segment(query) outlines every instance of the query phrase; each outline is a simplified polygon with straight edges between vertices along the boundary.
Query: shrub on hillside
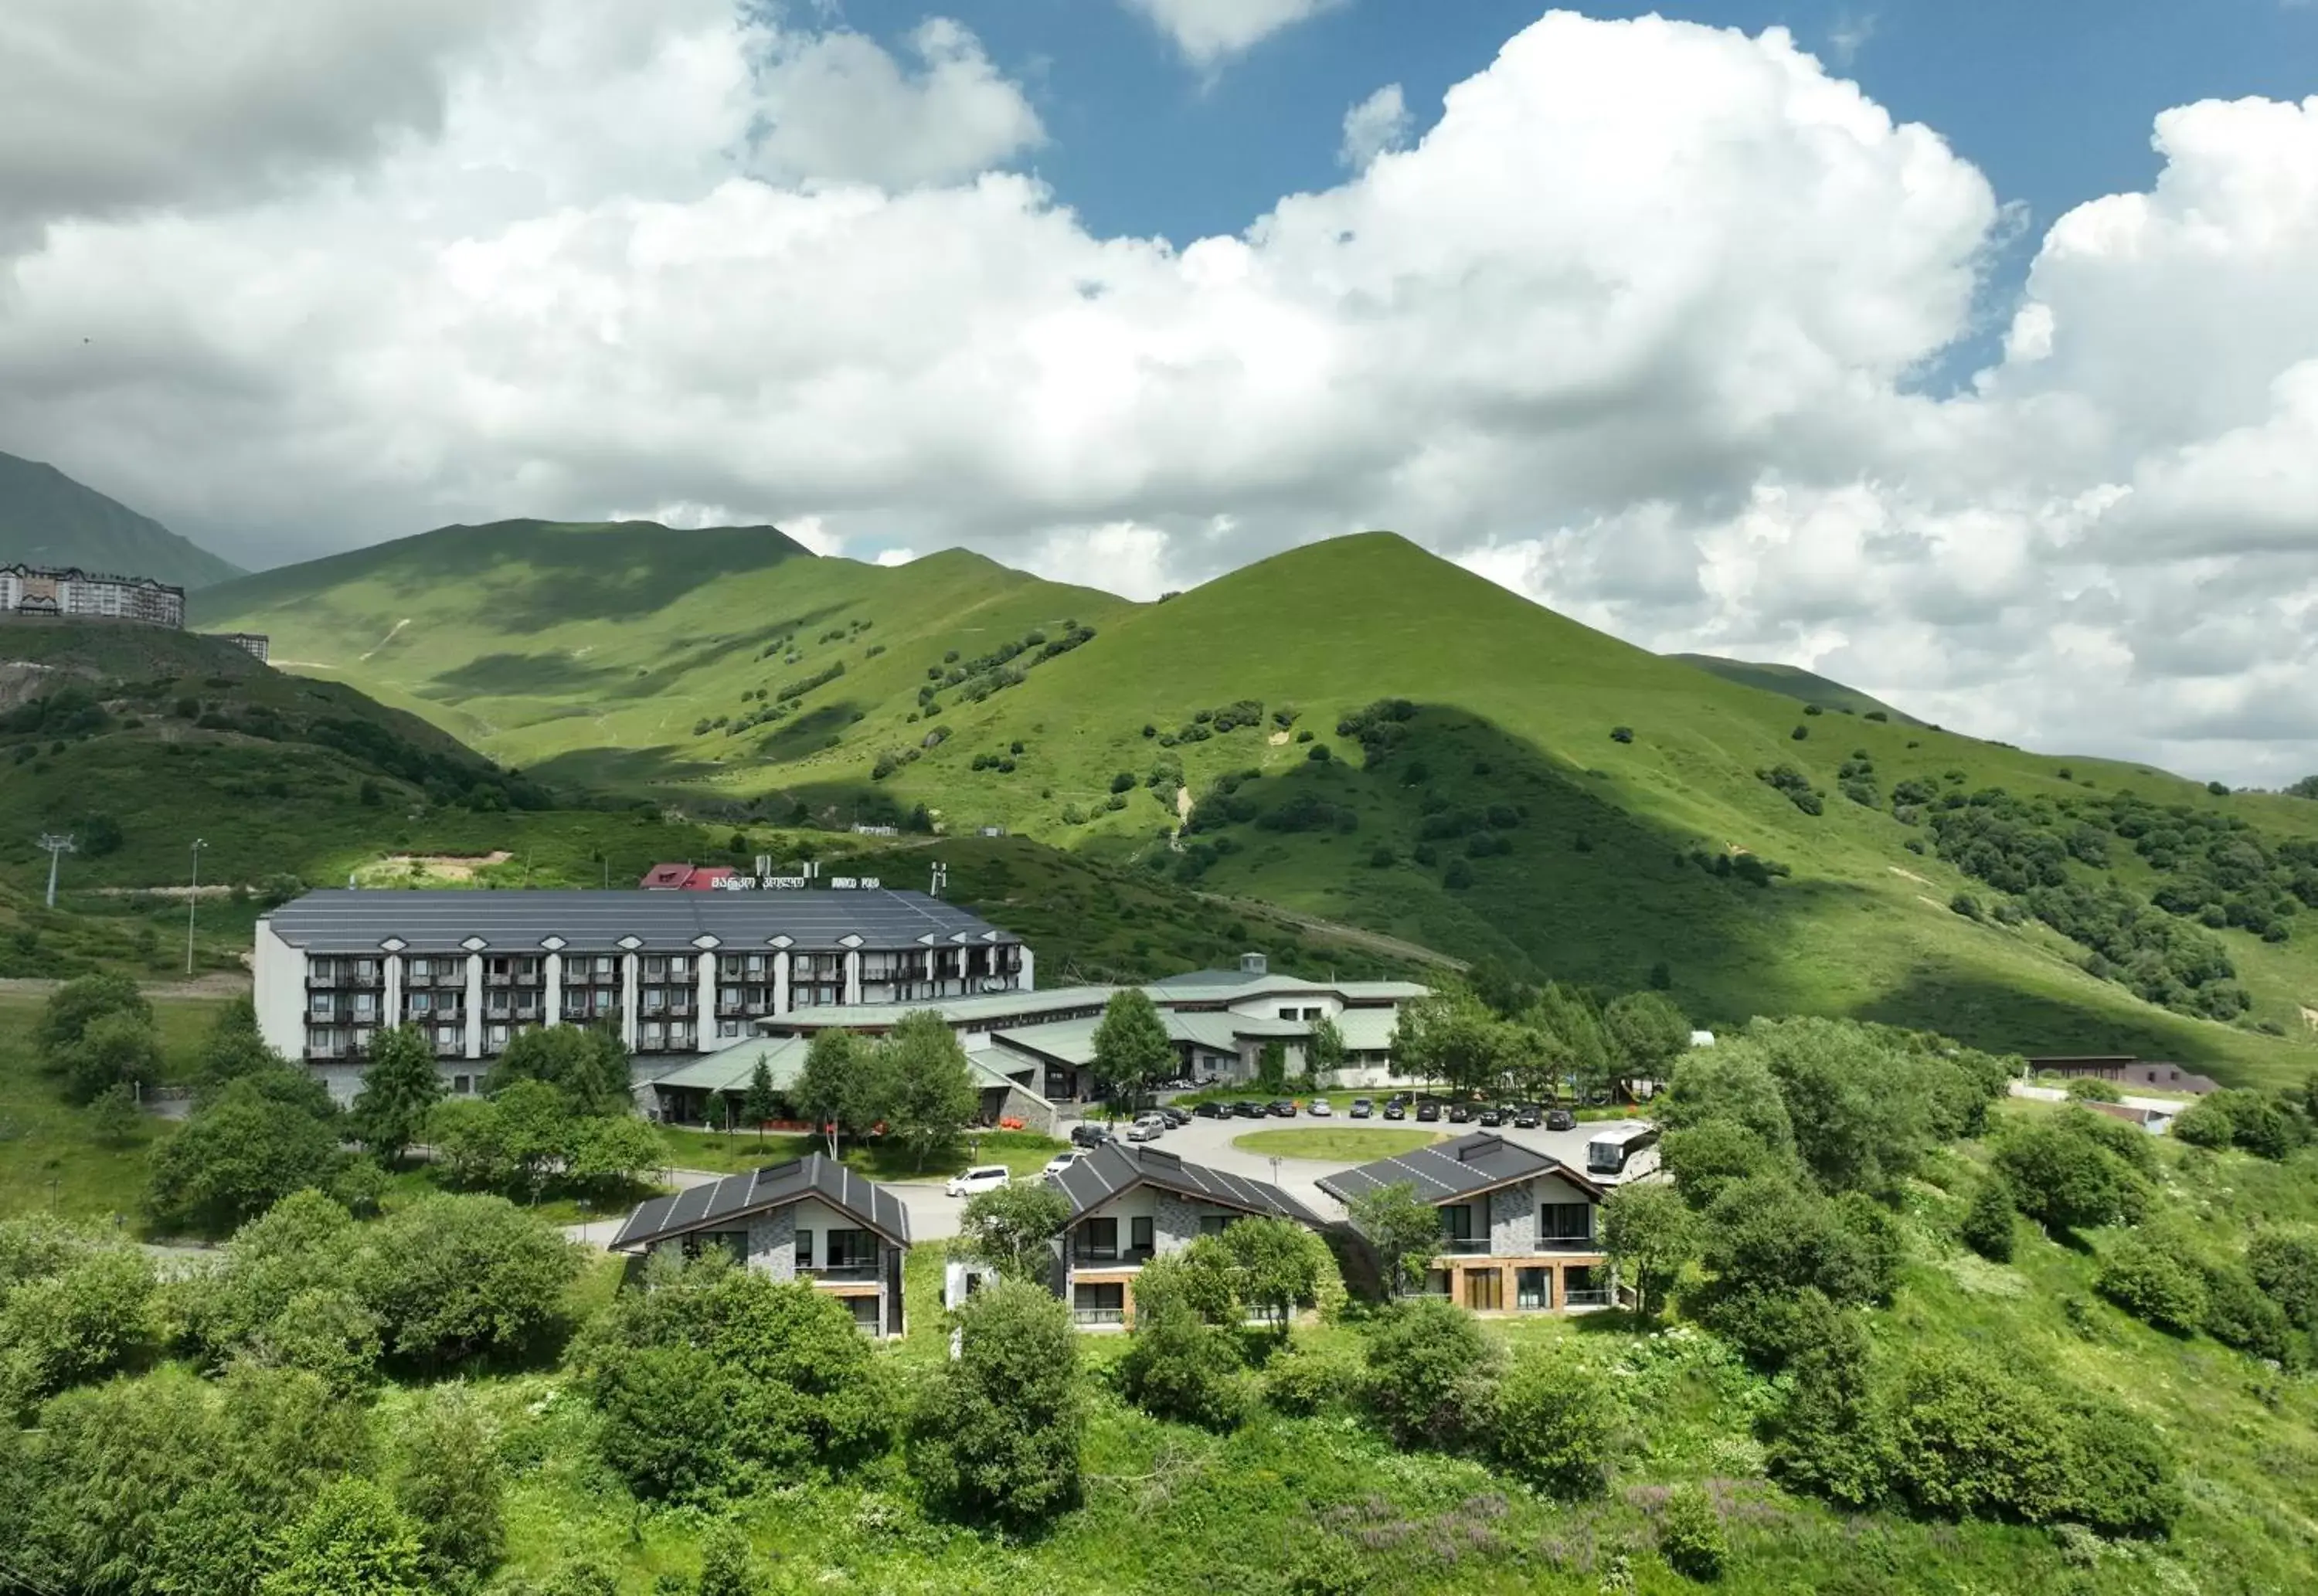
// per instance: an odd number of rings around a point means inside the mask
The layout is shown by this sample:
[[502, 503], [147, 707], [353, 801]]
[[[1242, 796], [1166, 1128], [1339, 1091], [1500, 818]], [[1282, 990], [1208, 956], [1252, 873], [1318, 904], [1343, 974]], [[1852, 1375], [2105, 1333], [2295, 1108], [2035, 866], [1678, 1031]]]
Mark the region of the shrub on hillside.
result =
[[973, 1297], [959, 1314], [960, 1355], [929, 1385], [911, 1422], [909, 1468], [933, 1502], [955, 1515], [1025, 1529], [1075, 1504], [1081, 1491], [1080, 1456], [1085, 1421], [1079, 1390], [1078, 1339], [1065, 1307], [1043, 1288], [1028, 1282], [1004, 1282]]
[[1498, 1349], [1469, 1314], [1445, 1301], [1427, 1298], [1398, 1301], [1370, 1323], [1367, 1343], [1367, 1403], [1398, 1443], [1452, 1450], [1467, 1447], [1486, 1433], [1495, 1392]]
[[1313, 1416], [1352, 1399], [1357, 1392], [1361, 1373], [1357, 1364], [1341, 1353], [1299, 1342], [1278, 1350], [1266, 1364], [1262, 1376], [1264, 1399], [1276, 1412], [1294, 1416]]
[[1246, 1416], [1248, 1395], [1244, 1360], [1228, 1331], [1205, 1322], [1185, 1301], [1166, 1299], [1146, 1304], [1138, 1291], [1137, 1312], [1128, 1350], [1117, 1367], [1120, 1391], [1134, 1403], [1155, 1415], [1220, 1430], [1235, 1427]]
[[2207, 1304], [2206, 1285], [2197, 1267], [2167, 1246], [2130, 1236], [2119, 1240], [2105, 1255], [2094, 1283], [2095, 1290], [2136, 1317], [2170, 1333], [2185, 1336], [2195, 1332], [2204, 1321]]
[[327, 1187], [342, 1159], [333, 1107], [319, 1082], [285, 1067], [271, 1067], [233, 1080], [155, 1151], [146, 1201], [156, 1221], [165, 1231], [222, 1234], [301, 1188]]
[[2243, 1268], [2233, 1264], [2208, 1265], [2203, 1269], [2206, 1301], [2201, 1327], [2216, 1340], [2256, 1357], [2285, 1363], [2293, 1356], [2291, 1328], [2283, 1310]]
[[1615, 1407], [1605, 1382], [1564, 1350], [1532, 1347], [1516, 1358], [1499, 1384], [1490, 1429], [1490, 1449], [1498, 1465], [1542, 1492], [1565, 1500], [1597, 1496], [1606, 1489], [1614, 1433]]
[[2269, 1228], [2256, 1233], [2247, 1247], [2247, 1268], [2254, 1279], [2296, 1327], [2306, 1331], [2318, 1331], [2318, 1231]]
[[[2150, 1157], [2142, 1132], [2087, 1110], [2075, 1110], [2014, 1126], [1999, 1143], [1994, 1159], [1996, 1171], [2006, 1180], [2021, 1212], [2059, 1233], [2106, 1224], [2136, 1223], [2146, 1209], [2149, 1190], [2139, 1162]], [[2105, 1126], [2122, 1134], [2128, 1141], [2119, 1143]]]
[[1612, 729], [1610, 735], [1613, 741], [1622, 744], [1630, 744], [1633, 741], [1634, 734], [1631, 727], [1620, 725]]
[[1720, 1578], [1729, 1556], [1729, 1545], [1720, 1514], [1703, 1489], [1694, 1482], [1676, 1486], [1668, 1495], [1658, 1522], [1658, 1543], [1661, 1556], [1676, 1573], [1696, 1582], [1710, 1583]]
[[2016, 1209], [2013, 1198], [2000, 1178], [1991, 1175], [1982, 1179], [1961, 1223], [1960, 1236], [1966, 1246], [1984, 1259], [1996, 1262], [2009, 1262], [2015, 1251]]
[[1887, 1417], [1879, 1401], [1868, 1341], [1858, 1314], [1833, 1309], [1813, 1292], [1785, 1400], [1770, 1421], [1768, 1461], [1772, 1472], [1791, 1488], [1815, 1493], [1852, 1509], [1871, 1505], [1884, 1496], [1894, 1464]]
[[2071, 1455], [2058, 1407], [2042, 1390], [1980, 1356], [1944, 1344], [1914, 1351], [1899, 1370], [1889, 1404], [1894, 1482], [1899, 1492], [1920, 1511], [1954, 1518], [2008, 1518], [2045, 1523], [2064, 1516], [2071, 1499]]

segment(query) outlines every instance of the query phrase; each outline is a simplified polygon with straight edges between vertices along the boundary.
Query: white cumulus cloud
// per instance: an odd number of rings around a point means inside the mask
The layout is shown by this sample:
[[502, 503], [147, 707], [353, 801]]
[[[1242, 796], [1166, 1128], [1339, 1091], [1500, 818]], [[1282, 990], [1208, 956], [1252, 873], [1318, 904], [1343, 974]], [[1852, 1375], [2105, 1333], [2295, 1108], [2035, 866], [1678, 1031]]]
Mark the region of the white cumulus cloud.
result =
[[[1990, 249], [2013, 223], [1982, 175], [1929, 128], [1901, 122], [1784, 34], [1550, 13], [1451, 90], [1422, 141], [1280, 202], [1236, 235], [1175, 241], [1098, 233], [1012, 161], [1043, 135], [1027, 98], [956, 23], [928, 22], [896, 48], [708, 0], [560, 0], [442, 34], [407, 87], [299, 160], [254, 155], [219, 184], [149, 164], [84, 184], [85, 146], [6, 149], [6, 193], [45, 195], [37, 229], [0, 243], [0, 448], [43, 458], [247, 560], [301, 556], [440, 524], [535, 514], [592, 519], [626, 506], [780, 525], [815, 550], [929, 551], [960, 543], [1062, 577], [1147, 596], [1299, 542], [1378, 525], [1403, 531], [1528, 594], [1636, 641], [1809, 664], [1946, 723], [2014, 740], [2262, 781], [2318, 769], [2318, 103], [2201, 103], [2155, 117], [2161, 172], [2147, 192], [2093, 199], [2044, 235], [1999, 356], [1955, 396], [1927, 395], [1918, 377], [1973, 332]], [[119, 92], [120, 140], [157, 148], [209, 84]]]
[[1368, 166], [1379, 155], [1405, 146], [1414, 121], [1406, 103], [1402, 85], [1396, 83], [1385, 85], [1345, 112], [1339, 157], [1343, 165], [1357, 172]]
[[1193, 65], [1207, 68], [1242, 53], [1265, 39], [1345, 3], [1342, 0], [1124, 0], [1130, 8], [1141, 13], [1167, 36]]

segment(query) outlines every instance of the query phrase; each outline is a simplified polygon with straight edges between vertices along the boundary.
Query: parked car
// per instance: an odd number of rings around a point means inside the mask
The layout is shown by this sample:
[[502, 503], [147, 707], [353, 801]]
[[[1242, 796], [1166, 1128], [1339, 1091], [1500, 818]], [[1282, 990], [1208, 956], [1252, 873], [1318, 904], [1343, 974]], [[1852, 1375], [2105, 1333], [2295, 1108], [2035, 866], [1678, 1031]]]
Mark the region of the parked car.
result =
[[1545, 1128], [1553, 1131], [1573, 1131], [1577, 1123], [1573, 1113], [1566, 1108], [1556, 1107], [1550, 1110], [1545, 1116]]
[[1537, 1106], [1525, 1104], [1515, 1108], [1512, 1123], [1515, 1128], [1538, 1128], [1541, 1122], [1541, 1116]]
[[1127, 1140], [1135, 1143], [1149, 1142], [1158, 1138], [1169, 1128], [1166, 1120], [1155, 1114], [1137, 1119], [1130, 1127], [1127, 1134]]
[[1469, 1123], [1473, 1116], [1471, 1108], [1462, 1102], [1450, 1106], [1447, 1115], [1448, 1122], [1459, 1124]]
[[1059, 1153], [1046, 1165], [1040, 1173], [1045, 1176], [1058, 1175], [1072, 1167], [1083, 1158], [1083, 1154], [1075, 1149]]
[[1427, 1101], [1417, 1106], [1415, 1117], [1421, 1123], [1432, 1123], [1438, 1122], [1442, 1116], [1442, 1108], [1438, 1103]]
[[1324, 1098], [1316, 1098], [1307, 1106], [1307, 1112], [1313, 1116], [1327, 1117], [1332, 1116], [1334, 1111], [1330, 1100]]
[[1388, 1120], [1398, 1121], [1406, 1118], [1406, 1109], [1404, 1104], [1397, 1099], [1392, 1099], [1386, 1103], [1382, 1111], [1382, 1117]]
[[1374, 1106], [1370, 1098], [1354, 1098], [1350, 1107], [1350, 1116], [1359, 1118], [1370, 1117], [1374, 1111]]
[[1199, 1118], [1220, 1119], [1228, 1116], [1229, 1111], [1227, 1106], [1215, 1101], [1203, 1101], [1194, 1107], [1193, 1114]]
[[1178, 1127], [1189, 1124], [1192, 1116], [1190, 1113], [1172, 1106], [1163, 1106], [1156, 1111], [1160, 1117], [1165, 1120], [1170, 1127]]
[[945, 1188], [947, 1195], [952, 1197], [968, 1197], [980, 1193], [1011, 1185], [1011, 1172], [1005, 1165], [974, 1166], [949, 1179]]
[[1501, 1111], [1495, 1107], [1485, 1107], [1478, 1116], [1478, 1124], [1484, 1127], [1498, 1127], [1504, 1123], [1504, 1116]]
[[1265, 1110], [1263, 1107], [1251, 1100], [1243, 1099], [1231, 1104], [1231, 1113], [1234, 1117], [1253, 1119], [1264, 1117]]
[[1285, 1099], [1277, 1099], [1265, 1106], [1263, 1112], [1271, 1116], [1293, 1119], [1297, 1113], [1297, 1106], [1293, 1101]]
[[1072, 1127], [1069, 1138], [1074, 1146], [1081, 1148], [1092, 1148], [1112, 1139], [1112, 1133], [1104, 1125], [1088, 1121], [1082, 1121]]

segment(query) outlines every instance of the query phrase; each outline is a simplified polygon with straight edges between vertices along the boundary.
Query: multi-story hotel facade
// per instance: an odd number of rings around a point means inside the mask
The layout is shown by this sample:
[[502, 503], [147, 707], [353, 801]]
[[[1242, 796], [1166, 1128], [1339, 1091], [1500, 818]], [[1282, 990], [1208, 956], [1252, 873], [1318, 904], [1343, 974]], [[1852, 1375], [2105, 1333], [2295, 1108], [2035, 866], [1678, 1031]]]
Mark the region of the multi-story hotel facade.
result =
[[286, 1057], [315, 1066], [348, 1092], [378, 1028], [408, 1023], [427, 1030], [453, 1090], [472, 1089], [490, 1061], [527, 1025], [614, 1025], [642, 1069], [653, 1072], [752, 1033], [762, 1021], [814, 1008], [920, 1004], [1035, 988], [1033, 953], [1016, 937], [956, 906], [918, 892], [866, 887], [696, 893], [625, 891], [319, 891], [278, 907], [256, 922], [253, 992], [261, 1035]]
[[48, 568], [18, 563], [0, 566], [0, 616], [121, 620], [182, 629], [184, 614], [184, 589], [150, 578], [84, 571], [76, 568]]

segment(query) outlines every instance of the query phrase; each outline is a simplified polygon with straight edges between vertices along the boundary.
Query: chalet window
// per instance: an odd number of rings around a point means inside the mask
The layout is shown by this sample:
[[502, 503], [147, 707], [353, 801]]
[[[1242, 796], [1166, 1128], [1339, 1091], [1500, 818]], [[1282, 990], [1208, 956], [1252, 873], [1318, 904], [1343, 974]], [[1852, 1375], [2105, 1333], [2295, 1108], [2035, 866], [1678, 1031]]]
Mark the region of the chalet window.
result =
[[872, 1267], [877, 1262], [877, 1241], [874, 1233], [861, 1229], [832, 1230], [828, 1236], [826, 1263], [831, 1269]]
[[1119, 1256], [1118, 1223], [1117, 1218], [1100, 1218], [1083, 1221], [1077, 1232], [1076, 1256], [1081, 1261], [1113, 1261]]
[[1460, 1204], [1443, 1206], [1440, 1210], [1442, 1236], [1452, 1242], [1469, 1242], [1472, 1238], [1472, 1223], [1473, 1210], [1470, 1205]]
[[795, 1267], [800, 1270], [813, 1267], [814, 1252], [814, 1233], [809, 1230], [797, 1230], [795, 1235]]
[[1504, 1307], [1502, 1270], [1494, 1268], [1469, 1272], [1466, 1276], [1466, 1307], [1469, 1310], [1480, 1312], [1500, 1311]]
[[1591, 1242], [1592, 1238], [1592, 1205], [1580, 1203], [1550, 1204], [1541, 1205], [1539, 1218], [1539, 1236], [1542, 1242]]
[[1074, 1321], [1083, 1324], [1121, 1323], [1124, 1320], [1124, 1287], [1119, 1282], [1078, 1283], [1074, 1287], [1073, 1306]]
[[845, 1299], [857, 1329], [874, 1335], [879, 1331], [880, 1300], [874, 1295], [852, 1296]]
[[1154, 1219], [1148, 1216], [1134, 1217], [1130, 1222], [1130, 1236], [1129, 1246], [1130, 1255], [1147, 1259], [1155, 1252]]
[[1239, 1216], [1235, 1215], [1203, 1215], [1199, 1220], [1199, 1233], [1204, 1235], [1220, 1235]]

